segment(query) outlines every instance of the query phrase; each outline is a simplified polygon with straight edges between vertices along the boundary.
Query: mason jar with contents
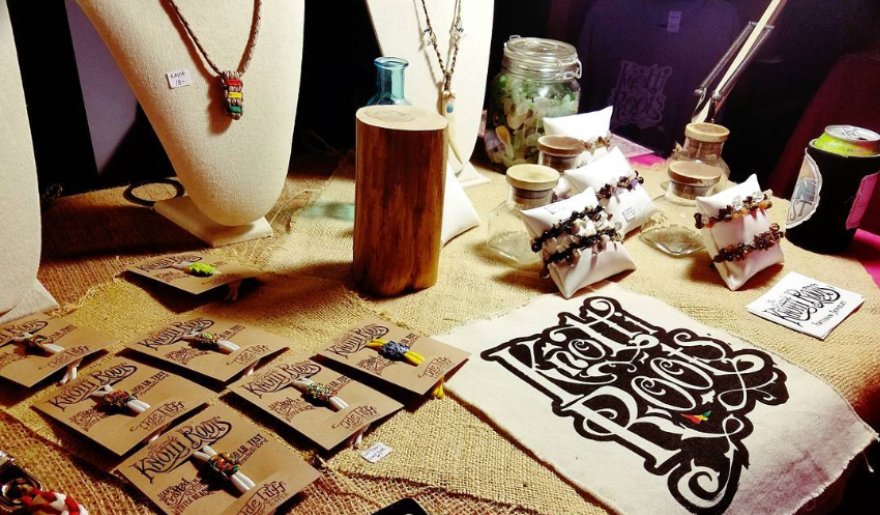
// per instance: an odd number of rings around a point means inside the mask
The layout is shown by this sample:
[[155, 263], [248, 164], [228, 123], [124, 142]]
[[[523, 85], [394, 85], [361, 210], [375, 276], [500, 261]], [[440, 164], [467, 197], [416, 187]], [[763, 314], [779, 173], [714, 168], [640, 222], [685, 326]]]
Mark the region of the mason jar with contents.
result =
[[487, 245], [494, 254], [516, 265], [526, 265], [540, 261], [540, 256], [531, 250], [531, 238], [521, 217], [521, 211], [549, 204], [552, 200], [553, 192], [560, 175], [554, 169], [540, 165], [523, 164], [514, 166], [508, 169], [506, 179], [510, 186], [509, 198], [490, 212], [488, 219], [488, 236]]
[[580, 91], [581, 64], [573, 45], [549, 39], [513, 36], [505, 43], [501, 71], [492, 81], [490, 87], [490, 104], [485, 139], [487, 154], [493, 162], [508, 167], [518, 164], [535, 163], [538, 157], [537, 139], [544, 134], [542, 121], [544, 117], [556, 117], [577, 114]]
[[686, 138], [684, 147], [676, 149], [668, 161], [667, 173], [669, 180], [665, 194], [653, 200], [658, 210], [641, 226], [640, 239], [663, 252], [677, 257], [692, 254], [704, 248], [700, 232], [695, 228], [696, 197], [710, 195], [728, 179], [729, 169], [720, 154], [730, 131], [722, 126], [703, 122], [688, 124], [685, 131]]

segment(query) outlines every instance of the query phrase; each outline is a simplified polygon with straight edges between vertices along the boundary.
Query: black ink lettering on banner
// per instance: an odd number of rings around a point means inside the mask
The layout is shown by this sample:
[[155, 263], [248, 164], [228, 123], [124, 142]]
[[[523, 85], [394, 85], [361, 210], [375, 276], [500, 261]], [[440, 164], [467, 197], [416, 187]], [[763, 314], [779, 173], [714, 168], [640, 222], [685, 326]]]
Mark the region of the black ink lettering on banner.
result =
[[750, 462], [744, 440], [754, 430], [748, 416], [757, 404], [780, 405], [788, 400], [785, 374], [776, 367], [770, 355], [757, 349], [733, 350], [727, 342], [699, 335], [685, 328], [667, 329], [649, 324], [627, 311], [614, 299], [603, 297], [586, 298], [578, 314], [558, 313], [559, 324], [532, 335], [511, 340], [481, 353], [484, 360], [497, 362], [528, 384], [550, 397], [555, 416], [574, 418], [574, 429], [585, 439], [616, 442], [643, 457], [645, 471], [667, 478], [668, 490], [683, 507], [695, 513], [721, 513], [730, 505], [738, 486], [740, 472]]

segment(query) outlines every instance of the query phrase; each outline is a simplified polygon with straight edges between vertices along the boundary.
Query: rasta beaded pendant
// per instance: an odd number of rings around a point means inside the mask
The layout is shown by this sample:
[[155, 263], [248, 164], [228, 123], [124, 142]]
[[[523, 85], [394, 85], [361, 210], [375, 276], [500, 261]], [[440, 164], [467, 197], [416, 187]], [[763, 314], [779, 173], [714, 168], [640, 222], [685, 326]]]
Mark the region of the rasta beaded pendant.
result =
[[237, 70], [222, 71], [210, 57], [174, 0], [166, 0], [200, 55], [217, 76], [224, 91], [225, 113], [234, 120], [239, 120], [243, 115], [243, 77], [251, 61], [259, 33], [261, 18], [262, 0], [255, 0], [255, 4], [251, 29], [247, 44], [243, 54], [240, 66]]

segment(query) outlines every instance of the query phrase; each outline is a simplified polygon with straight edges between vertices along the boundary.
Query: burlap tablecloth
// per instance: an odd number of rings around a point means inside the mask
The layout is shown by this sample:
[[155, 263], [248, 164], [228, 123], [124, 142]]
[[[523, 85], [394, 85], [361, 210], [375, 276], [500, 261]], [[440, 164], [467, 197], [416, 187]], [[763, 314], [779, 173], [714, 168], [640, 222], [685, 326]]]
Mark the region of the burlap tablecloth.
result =
[[[168, 289], [114, 276], [127, 266], [150, 255], [201, 248], [201, 244], [148, 211], [125, 204], [118, 189], [65, 198], [44, 215], [46, 255], [40, 278], [80, 323], [107, 332], [125, 342], [198, 306], [293, 339], [297, 350], [318, 350], [332, 334], [373, 313], [426, 334], [440, 333], [471, 320], [502, 312], [556, 288], [537, 277], [537, 268], [517, 269], [497, 261], [485, 249], [486, 224], [452, 240], [442, 251], [439, 283], [431, 289], [390, 299], [367, 298], [354, 292], [350, 277], [353, 187], [351, 162], [313, 161], [291, 175], [283, 194], [270, 216], [276, 237], [210, 251], [258, 265], [267, 271], [261, 286], [237, 303], [203, 305], [217, 297], [193, 299]], [[860, 264], [851, 258], [814, 255], [783, 241], [786, 265], [763, 272], [739, 292], [728, 291], [704, 254], [692, 259], [669, 258], [631, 236], [625, 242], [639, 270], [613, 278], [624, 287], [660, 298], [707, 325], [716, 326], [780, 354], [835, 386], [868, 423], [880, 427], [880, 382], [876, 378], [880, 356], [873, 329], [880, 320], [880, 293]], [[603, 507], [574, 488], [454, 399], [426, 402], [395, 415], [366, 436], [367, 446], [380, 440], [395, 450], [378, 464], [370, 464], [348, 449], [328, 458], [325, 474], [289, 507], [296, 513], [369, 513], [403, 496], [413, 496], [432, 513], [606, 513]], [[8, 387], [3, 392], [2, 445], [48, 483], [73, 493], [96, 513], [147, 513], [154, 508], [137, 492], [106, 472], [118, 461], [50, 423], [29, 407], [49, 390], [49, 386], [29, 397]], [[866, 303], [823, 343], [748, 314], [744, 308], [790, 269], [862, 294]], [[484, 220], [488, 212], [507, 196], [504, 177], [488, 171], [489, 183], [467, 190]], [[311, 446], [219, 391], [219, 400], [247, 413], [280, 434], [308, 457]], [[647, 187], [658, 193], [662, 172], [646, 169]], [[777, 222], [783, 220], [787, 204], [780, 200], [770, 213]]]

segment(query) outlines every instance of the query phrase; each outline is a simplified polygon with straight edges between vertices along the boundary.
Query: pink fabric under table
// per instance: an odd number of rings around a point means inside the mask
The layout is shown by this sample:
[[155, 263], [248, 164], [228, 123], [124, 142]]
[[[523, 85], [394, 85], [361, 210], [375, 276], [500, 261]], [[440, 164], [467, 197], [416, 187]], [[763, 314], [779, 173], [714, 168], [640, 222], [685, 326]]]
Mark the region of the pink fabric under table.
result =
[[877, 286], [880, 287], [880, 235], [863, 230], [858, 230], [850, 247], [850, 252], [863, 264], [867, 271], [872, 277]]

